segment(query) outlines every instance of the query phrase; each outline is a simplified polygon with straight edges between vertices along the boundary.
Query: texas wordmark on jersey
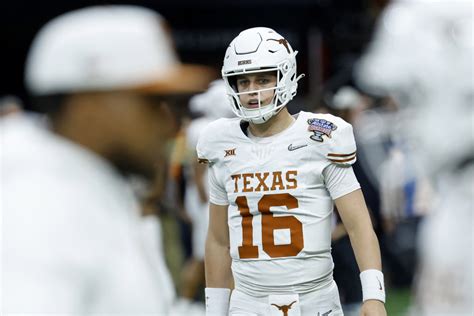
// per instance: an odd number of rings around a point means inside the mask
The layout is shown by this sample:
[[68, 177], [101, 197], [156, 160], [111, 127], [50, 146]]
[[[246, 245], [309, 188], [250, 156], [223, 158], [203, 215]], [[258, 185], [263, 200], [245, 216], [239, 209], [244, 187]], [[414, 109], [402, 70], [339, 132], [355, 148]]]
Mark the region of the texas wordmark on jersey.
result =
[[343, 174], [348, 170], [353, 173], [350, 166], [356, 159], [356, 148], [351, 125], [339, 118], [331, 115], [300, 112], [292, 126], [276, 135], [259, 139], [249, 138], [244, 131], [239, 119], [221, 119], [212, 123], [202, 132], [197, 146], [198, 158], [210, 164], [210, 202], [220, 205], [229, 205], [228, 220], [230, 239], [230, 253], [233, 261], [232, 266], [236, 287], [251, 295], [276, 294], [290, 291], [303, 293], [323, 287], [331, 283], [333, 265], [330, 253], [331, 237], [331, 214], [333, 210], [333, 199], [358, 189], [359, 185], [354, 177], [331, 190], [325, 177], [327, 167], [337, 165]]

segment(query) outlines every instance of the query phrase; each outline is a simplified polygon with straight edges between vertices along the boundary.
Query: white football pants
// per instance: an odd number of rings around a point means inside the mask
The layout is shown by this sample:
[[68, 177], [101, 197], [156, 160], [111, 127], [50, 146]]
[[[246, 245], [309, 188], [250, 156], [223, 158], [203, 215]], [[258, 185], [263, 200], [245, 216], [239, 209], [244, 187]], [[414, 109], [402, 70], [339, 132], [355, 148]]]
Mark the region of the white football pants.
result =
[[229, 316], [322, 316], [343, 316], [338, 290], [336, 283], [333, 281], [331, 285], [321, 290], [309, 293], [303, 294], [288, 293], [284, 295], [271, 295], [257, 298], [248, 295], [236, 289], [232, 291], [229, 310]]

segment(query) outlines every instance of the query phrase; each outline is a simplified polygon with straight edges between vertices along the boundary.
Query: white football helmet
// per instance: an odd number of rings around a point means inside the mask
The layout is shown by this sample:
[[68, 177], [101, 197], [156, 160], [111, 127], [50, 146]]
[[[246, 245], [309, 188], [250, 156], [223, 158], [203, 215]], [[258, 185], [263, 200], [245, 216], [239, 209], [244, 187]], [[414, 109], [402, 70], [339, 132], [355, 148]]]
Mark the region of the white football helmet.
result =
[[[222, 75], [227, 87], [227, 92], [232, 105], [232, 109], [237, 116], [245, 120], [256, 124], [260, 124], [268, 121], [271, 117], [279, 112], [297, 93], [297, 81], [305, 75], [296, 76], [296, 59], [297, 51], [294, 51], [286, 39], [272, 29], [264, 27], [256, 27], [242, 31], [230, 44], [225, 55], [222, 71]], [[239, 93], [236, 86], [236, 75], [256, 73], [274, 71], [277, 73], [277, 83], [275, 87], [264, 89]], [[259, 107], [254, 109], [245, 108], [240, 101], [240, 94], [258, 93]], [[260, 103], [261, 97], [261, 91], [275, 90], [274, 98], [271, 103], [262, 107]]]
[[474, 8], [472, 0], [447, 1], [425, 0], [393, 1], [381, 17], [372, 43], [357, 67], [358, 82], [363, 88], [374, 93], [390, 93], [398, 99], [403, 110], [408, 111], [405, 120], [397, 132], [412, 143], [422, 166], [432, 172], [455, 168], [468, 158], [474, 156], [474, 138], [473, 129], [474, 105], [472, 98], [474, 92], [473, 69], [474, 44], [473, 37], [473, 16]]

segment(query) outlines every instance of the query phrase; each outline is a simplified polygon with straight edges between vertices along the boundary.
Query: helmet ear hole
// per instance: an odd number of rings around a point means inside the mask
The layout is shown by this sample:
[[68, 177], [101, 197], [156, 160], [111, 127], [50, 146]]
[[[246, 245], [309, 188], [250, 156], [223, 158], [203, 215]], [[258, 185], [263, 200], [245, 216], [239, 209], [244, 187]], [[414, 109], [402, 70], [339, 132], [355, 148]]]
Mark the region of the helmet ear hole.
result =
[[229, 76], [228, 79], [229, 84], [232, 89], [237, 93], [238, 92], [237, 87], [237, 80], [236, 76]]

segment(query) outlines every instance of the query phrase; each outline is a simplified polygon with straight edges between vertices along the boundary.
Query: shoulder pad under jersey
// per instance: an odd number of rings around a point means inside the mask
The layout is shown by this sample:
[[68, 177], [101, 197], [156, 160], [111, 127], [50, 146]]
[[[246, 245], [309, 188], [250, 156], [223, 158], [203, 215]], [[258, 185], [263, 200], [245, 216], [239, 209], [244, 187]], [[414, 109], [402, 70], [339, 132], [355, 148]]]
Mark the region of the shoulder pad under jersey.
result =
[[198, 160], [201, 163], [205, 163], [212, 164], [217, 163], [219, 159], [223, 157], [224, 150], [228, 144], [229, 140], [232, 136], [227, 134], [232, 130], [231, 125], [239, 126], [240, 118], [234, 118], [230, 119], [226, 118], [222, 118], [208, 124], [201, 132], [199, 138], [196, 148]]
[[356, 160], [356, 144], [354, 136], [353, 131], [352, 125], [340, 118], [336, 116], [330, 115], [330, 118], [337, 127], [333, 132], [331, 137], [328, 141], [328, 150], [326, 156], [327, 159], [333, 163], [345, 165], [352, 165]]
[[352, 125], [348, 123], [341, 118], [330, 114], [313, 114], [308, 120], [309, 130], [315, 133], [310, 138], [323, 144], [322, 148], [325, 152], [326, 159], [333, 163], [344, 165], [352, 165], [356, 160], [356, 145], [353, 132]]

